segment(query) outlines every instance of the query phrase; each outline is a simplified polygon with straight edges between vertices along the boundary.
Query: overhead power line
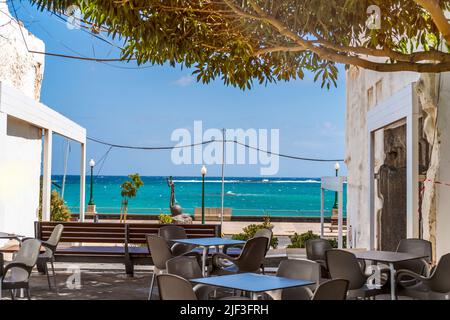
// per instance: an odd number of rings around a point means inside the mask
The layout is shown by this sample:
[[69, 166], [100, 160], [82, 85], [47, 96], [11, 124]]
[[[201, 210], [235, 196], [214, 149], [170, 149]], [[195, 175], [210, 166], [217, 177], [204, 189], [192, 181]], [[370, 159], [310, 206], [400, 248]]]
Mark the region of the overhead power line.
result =
[[232, 143], [243, 146], [248, 149], [256, 150], [257, 151], [280, 157], [285, 158], [296, 160], [315, 162], [343, 162], [343, 159], [333, 159], [315, 158], [296, 156], [286, 154], [278, 153], [273, 152], [256, 147], [240, 142], [236, 140], [216, 140], [214, 139], [192, 144], [185, 145], [165, 146], [142, 146], [126, 145], [116, 144], [105, 142], [95, 138], [87, 137], [88, 140], [107, 146], [111, 148], [129, 149], [140, 150], [164, 150], [181, 149], [186, 148], [213, 143], [221, 143], [223, 142], [228, 143]]
[[28, 44], [25, 37], [21, 26], [19, 20], [15, 6], [13, 1], [11, 1], [12, 8], [14, 13], [15, 19], [19, 25], [19, 29], [21, 33], [22, 38], [27, 51], [33, 54], [38, 54], [57, 57], [69, 59], [73, 59], [86, 61], [103, 62], [116, 62], [131, 61], [135, 61], [137, 58], [129, 58], [125, 59], [121, 58], [100, 58], [94, 57], [78, 56], [70, 55], [59, 53], [51, 52], [47, 52], [32, 50], [29, 49]]
[[148, 150], [166, 150], [179, 149], [209, 144], [209, 143], [216, 142], [216, 140], [210, 140], [192, 144], [187, 145], [167, 146], [155, 146], [157, 147], [151, 146], [152, 147], [144, 146], [140, 146], [124, 145], [108, 143], [91, 137], [87, 137], [88, 140], [101, 144], [115, 148], [127, 149]]

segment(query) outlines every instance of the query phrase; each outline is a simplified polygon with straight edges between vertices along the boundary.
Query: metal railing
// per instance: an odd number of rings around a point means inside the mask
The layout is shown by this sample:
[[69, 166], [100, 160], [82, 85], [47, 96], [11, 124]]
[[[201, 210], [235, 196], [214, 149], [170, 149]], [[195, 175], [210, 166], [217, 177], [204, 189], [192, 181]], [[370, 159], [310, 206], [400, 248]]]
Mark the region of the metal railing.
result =
[[[320, 210], [303, 210], [281, 209], [240, 209], [232, 208], [232, 216], [255, 216], [262, 217], [266, 216], [275, 217], [320, 217]], [[170, 208], [136, 208], [130, 207], [128, 210], [128, 214], [146, 214], [153, 215], [166, 214], [170, 214]], [[97, 212], [103, 214], [116, 214], [120, 213], [120, 207], [97, 207]], [[183, 213], [191, 215], [194, 215], [194, 208], [183, 208]], [[79, 212], [79, 207], [69, 207], [69, 210], [73, 213]], [[331, 216], [331, 210], [325, 210], [325, 216]], [[344, 210], [344, 216], [347, 214]]]

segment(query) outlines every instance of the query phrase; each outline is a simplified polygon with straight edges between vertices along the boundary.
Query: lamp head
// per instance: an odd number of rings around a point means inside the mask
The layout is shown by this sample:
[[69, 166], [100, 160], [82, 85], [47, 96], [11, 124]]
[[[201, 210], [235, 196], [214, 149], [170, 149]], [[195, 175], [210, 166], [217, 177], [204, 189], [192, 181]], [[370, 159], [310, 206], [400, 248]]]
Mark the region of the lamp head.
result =
[[90, 167], [94, 167], [95, 166], [95, 162], [94, 159], [90, 159], [89, 164]]
[[340, 168], [340, 166], [338, 162], [336, 162], [335, 165], [335, 170], [339, 170]]
[[206, 167], [204, 164], [201, 169], [201, 175], [204, 175], [202, 176], [206, 175], [207, 171]]

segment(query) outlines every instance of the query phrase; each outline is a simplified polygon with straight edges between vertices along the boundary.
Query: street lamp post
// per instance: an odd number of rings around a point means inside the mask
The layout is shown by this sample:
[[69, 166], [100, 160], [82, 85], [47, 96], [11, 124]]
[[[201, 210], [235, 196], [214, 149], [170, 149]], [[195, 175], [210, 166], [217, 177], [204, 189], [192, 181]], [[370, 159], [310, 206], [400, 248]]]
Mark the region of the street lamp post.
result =
[[95, 162], [92, 158], [89, 162], [90, 170], [91, 168], [90, 185], [90, 199], [88, 205], [90, 206], [94, 206], [95, 204], [93, 198], [93, 169], [95, 165]]
[[201, 169], [202, 181], [202, 224], [205, 224], [205, 176], [207, 172], [207, 170], [205, 166], [203, 165]]
[[[335, 198], [334, 202], [333, 209], [338, 209], [338, 192], [335, 192]], [[340, 168], [340, 166], [338, 162], [336, 162], [335, 165], [335, 176], [338, 177], [338, 173]]]

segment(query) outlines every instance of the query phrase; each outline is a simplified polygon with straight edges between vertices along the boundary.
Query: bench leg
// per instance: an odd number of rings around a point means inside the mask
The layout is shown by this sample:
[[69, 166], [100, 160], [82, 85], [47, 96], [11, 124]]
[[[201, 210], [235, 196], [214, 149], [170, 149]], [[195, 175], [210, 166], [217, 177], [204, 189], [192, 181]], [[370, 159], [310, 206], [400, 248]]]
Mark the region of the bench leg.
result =
[[134, 266], [133, 262], [129, 259], [128, 258], [125, 262], [125, 268], [127, 276], [132, 277], [134, 276]]
[[47, 269], [46, 262], [38, 261], [36, 265], [37, 269], [40, 274], [46, 274]]

